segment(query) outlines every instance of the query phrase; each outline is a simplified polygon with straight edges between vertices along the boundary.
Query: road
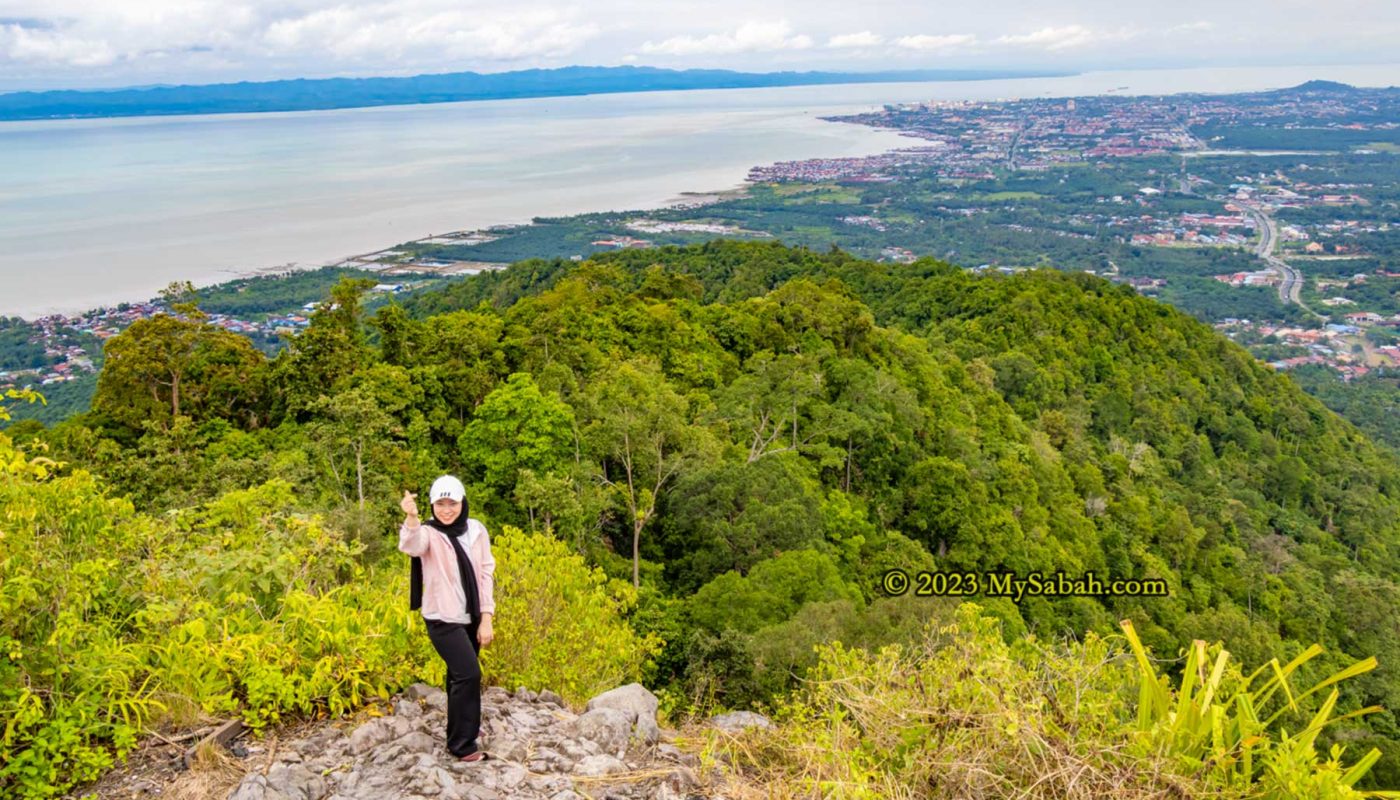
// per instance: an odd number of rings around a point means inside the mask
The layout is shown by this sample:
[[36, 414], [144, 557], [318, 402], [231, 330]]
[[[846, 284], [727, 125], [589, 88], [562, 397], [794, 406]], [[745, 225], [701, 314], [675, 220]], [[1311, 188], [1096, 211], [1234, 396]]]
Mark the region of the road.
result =
[[1017, 147], [1028, 124], [1028, 122], [1023, 118], [1009, 145], [1006, 158], [1008, 169], [1014, 172], [1017, 168], [1015, 153]]
[[1300, 297], [1304, 279], [1302, 274], [1275, 255], [1278, 238], [1276, 223], [1261, 207], [1240, 203], [1241, 207], [1254, 219], [1260, 238], [1255, 248], [1255, 254], [1280, 273], [1282, 280], [1278, 288], [1280, 301], [1285, 304], [1293, 303], [1316, 315], [1314, 311], [1303, 303]]

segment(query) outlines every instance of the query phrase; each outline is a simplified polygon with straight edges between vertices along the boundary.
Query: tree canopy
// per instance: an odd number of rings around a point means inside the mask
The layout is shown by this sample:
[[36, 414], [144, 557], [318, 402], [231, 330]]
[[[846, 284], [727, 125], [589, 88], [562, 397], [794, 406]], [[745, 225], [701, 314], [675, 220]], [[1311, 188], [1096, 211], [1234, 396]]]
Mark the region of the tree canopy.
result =
[[[864, 645], [903, 642], [913, 628], [908, 605], [879, 588], [886, 569], [1081, 574], [1166, 580], [1170, 596], [984, 598], [984, 608], [1014, 630], [1055, 636], [1112, 631], [1126, 617], [1153, 652], [1170, 655], [1196, 639], [1225, 640], [1244, 663], [1286, 660], [1314, 641], [1326, 647], [1319, 671], [1378, 654], [1381, 668], [1347, 684], [1343, 707], [1400, 706], [1400, 629], [1392, 612], [1400, 585], [1400, 465], [1396, 457], [1214, 330], [1177, 310], [1092, 276], [1049, 271], [979, 276], [930, 259], [899, 266], [766, 243], [713, 243], [608, 254], [583, 263], [526, 261], [363, 316], [356, 283], [340, 284], [310, 327], [274, 362], [249, 358], [193, 321], [168, 318], [112, 339], [97, 410], [36, 435], [59, 459], [99, 474], [143, 511], [188, 506], [277, 479], [296, 487], [296, 501], [344, 523], [372, 555], [384, 552], [396, 495], [448, 470], [466, 478], [472, 513], [489, 523], [550, 532], [589, 562], [639, 591], [634, 624], [665, 639], [651, 677], [683, 696], [732, 705], [769, 701], [808, 663], [813, 630], [858, 631]], [[1381, 745], [1378, 781], [1400, 776], [1400, 736], [1388, 711], [1335, 734]]]

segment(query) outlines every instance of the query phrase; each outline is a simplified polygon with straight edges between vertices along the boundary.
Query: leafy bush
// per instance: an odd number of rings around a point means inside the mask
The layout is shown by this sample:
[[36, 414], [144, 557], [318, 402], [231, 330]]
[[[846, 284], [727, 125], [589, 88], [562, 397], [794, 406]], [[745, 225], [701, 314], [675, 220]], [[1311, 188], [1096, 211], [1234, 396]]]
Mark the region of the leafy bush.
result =
[[[1293, 736], [1281, 730], [1286, 716], [1306, 694], [1289, 689], [1288, 678], [1320, 649], [1312, 648], [1282, 668], [1275, 660], [1225, 692], [1228, 655], [1217, 647], [1209, 664], [1203, 642], [1189, 651], [1181, 685], [1174, 692], [1157, 672], [1128, 623], [1128, 649], [1091, 634], [1080, 643], [1056, 647], [1027, 636], [1005, 643], [996, 622], [973, 604], [963, 604], [950, 618], [930, 623], [917, 645], [884, 647], [874, 652], [833, 643], [819, 647], [819, 662], [802, 688], [781, 705], [775, 729], [751, 729], [740, 735], [709, 732], [710, 755], [722, 754], [741, 769], [737, 794], [775, 798], [806, 797], [883, 798], [983, 797], [1128, 798], [1170, 796], [1360, 798], [1352, 787], [1377, 758], [1371, 753], [1344, 769], [1338, 749], [1323, 761], [1311, 748], [1319, 728], [1330, 721], [1336, 690]], [[1316, 692], [1374, 667], [1369, 659], [1318, 684]], [[1257, 716], [1271, 698], [1283, 701], [1273, 718]]]
[[[339, 715], [415, 681], [443, 682], [443, 665], [432, 649], [418, 613], [407, 609], [407, 560], [400, 554], [366, 565], [361, 542], [325, 526], [319, 517], [295, 513], [292, 485], [277, 480], [158, 518], [137, 513], [128, 500], [107, 497], [99, 481], [81, 470], [52, 475], [52, 463], [26, 456], [0, 434], [0, 721], [0, 797], [50, 798], [97, 777], [130, 750], [144, 731], [160, 722], [191, 723], [200, 718], [238, 716], [256, 731], [291, 715]], [[573, 701], [640, 676], [643, 665], [658, 649], [654, 638], [635, 636], [621, 616], [634, 602], [631, 586], [607, 580], [555, 538], [505, 529], [496, 540], [499, 637], [482, 655], [488, 683], [554, 687]]]
[[[1122, 625], [1138, 667], [1137, 746], [1144, 753], [1170, 758], [1181, 773], [1206, 776], [1214, 786], [1261, 798], [1344, 798], [1358, 795], [1351, 789], [1380, 758], [1380, 750], [1372, 749], [1348, 769], [1341, 766], [1342, 747], [1332, 746], [1328, 760], [1320, 760], [1315, 748], [1318, 735], [1330, 724], [1380, 711], [1378, 705], [1334, 716], [1339, 694], [1334, 685], [1373, 670], [1377, 665], [1375, 657], [1363, 659], [1301, 691], [1290, 684], [1301, 667], [1324, 651], [1316, 643], [1283, 666], [1276, 657], [1251, 674], [1241, 678], [1227, 651], [1217, 645], [1208, 652], [1205, 642], [1197, 640], [1189, 647], [1178, 689], [1173, 693], [1165, 677], [1159, 674], [1128, 619]], [[1325, 701], [1291, 736], [1282, 723], [1290, 712], [1300, 719], [1303, 700], [1330, 688]], [[1376, 793], [1396, 797], [1398, 792]]]
[[760, 562], [745, 576], [729, 571], [703, 586], [690, 599], [692, 617], [700, 626], [716, 631], [730, 629], [749, 632], [790, 618], [807, 602], [844, 599], [856, 604], [863, 604], [858, 589], [846, 582], [831, 557], [814, 550], [803, 549], [790, 551]]
[[120, 753], [134, 745], [136, 730], [158, 709], [142, 670], [142, 651], [124, 635], [138, 606], [136, 598], [141, 571], [120, 568], [131, 561], [146, 530], [126, 501], [104, 498], [86, 473], [53, 478], [45, 464], [14, 449], [8, 438], [0, 434], [0, 719], [5, 721], [0, 743], [0, 796], [53, 797], [73, 782], [91, 779], [112, 763], [108, 743]]
[[511, 686], [550, 687], [568, 700], [577, 704], [598, 693], [639, 677], [647, 662], [660, 652], [660, 641], [653, 635], [637, 635], [623, 618], [636, 604], [636, 590], [627, 582], [608, 578], [561, 541], [549, 535], [525, 533], [508, 526], [492, 539], [497, 591], [496, 640], [482, 652], [483, 669], [489, 682]]

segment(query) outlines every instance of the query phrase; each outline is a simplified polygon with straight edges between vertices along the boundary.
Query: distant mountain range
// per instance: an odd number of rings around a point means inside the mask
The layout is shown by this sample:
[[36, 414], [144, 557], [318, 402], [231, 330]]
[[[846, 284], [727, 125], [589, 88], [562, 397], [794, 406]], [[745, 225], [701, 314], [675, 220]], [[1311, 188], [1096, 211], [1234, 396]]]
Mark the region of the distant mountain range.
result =
[[871, 72], [794, 72], [748, 73], [725, 70], [675, 70], [638, 66], [604, 67], [575, 66], [555, 69], [535, 69], [489, 74], [465, 72], [394, 78], [355, 78], [303, 79], [204, 85], [163, 86], [109, 90], [65, 90], [0, 94], [0, 120], [142, 116], [292, 111], [520, 98], [670, 90], [747, 88], [831, 84], [969, 80], [1060, 76], [1074, 73], [1038, 71], [947, 70], [914, 70]]

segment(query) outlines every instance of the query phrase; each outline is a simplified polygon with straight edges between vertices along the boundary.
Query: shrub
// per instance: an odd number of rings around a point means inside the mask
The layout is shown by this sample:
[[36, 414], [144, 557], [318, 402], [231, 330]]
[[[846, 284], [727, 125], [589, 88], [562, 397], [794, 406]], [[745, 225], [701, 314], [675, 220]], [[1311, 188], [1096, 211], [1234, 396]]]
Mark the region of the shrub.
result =
[[[296, 513], [293, 487], [278, 480], [156, 518], [136, 512], [129, 501], [107, 497], [98, 481], [83, 471], [54, 475], [51, 462], [27, 457], [0, 434], [0, 784], [0, 798], [52, 798], [97, 777], [127, 753], [150, 725], [236, 715], [257, 731], [290, 715], [339, 715], [418, 680], [441, 684], [444, 675], [417, 612], [408, 609], [407, 559], [398, 553], [366, 565], [361, 541], [326, 527], [319, 516]], [[505, 528], [493, 543], [497, 559], [498, 637], [482, 655], [488, 683], [552, 687], [574, 702], [641, 675], [643, 664], [658, 650], [655, 638], [635, 636], [623, 617], [636, 598], [629, 584], [608, 580], [555, 538]]]
[[[1351, 788], [1377, 758], [1371, 753], [1344, 769], [1338, 750], [1322, 761], [1311, 748], [1318, 730], [1331, 721], [1335, 690], [1292, 736], [1278, 726], [1295, 702], [1373, 667], [1365, 660], [1302, 693], [1288, 687], [1289, 676], [1321, 649], [1313, 647], [1283, 667], [1276, 660], [1222, 693], [1229, 656], [1219, 647], [1209, 662], [1202, 642], [1188, 652], [1183, 678], [1175, 692], [1156, 671], [1128, 623], [1126, 649], [1091, 634], [1080, 643], [1052, 647], [1027, 636], [1006, 644], [995, 621], [973, 604], [963, 604], [950, 624], [931, 623], [916, 646], [887, 646], [874, 652], [833, 643], [818, 647], [819, 660], [802, 687], [780, 705], [775, 729], [752, 729], [739, 736], [709, 731], [710, 756], [721, 753], [740, 769], [736, 796], [875, 798], [1024, 798], [1269, 797], [1350, 798], [1363, 796]], [[1275, 719], [1257, 714], [1271, 702], [1278, 706]]]
[[487, 681], [508, 686], [550, 687], [571, 702], [580, 703], [597, 693], [640, 677], [648, 660], [660, 653], [661, 643], [654, 635], [638, 636], [624, 619], [637, 603], [636, 590], [627, 582], [606, 577], [560, 540], [548, 534], [525, 533], [508, 526], [491, 540], [496, 563], [496, 641], [481, 653]]

